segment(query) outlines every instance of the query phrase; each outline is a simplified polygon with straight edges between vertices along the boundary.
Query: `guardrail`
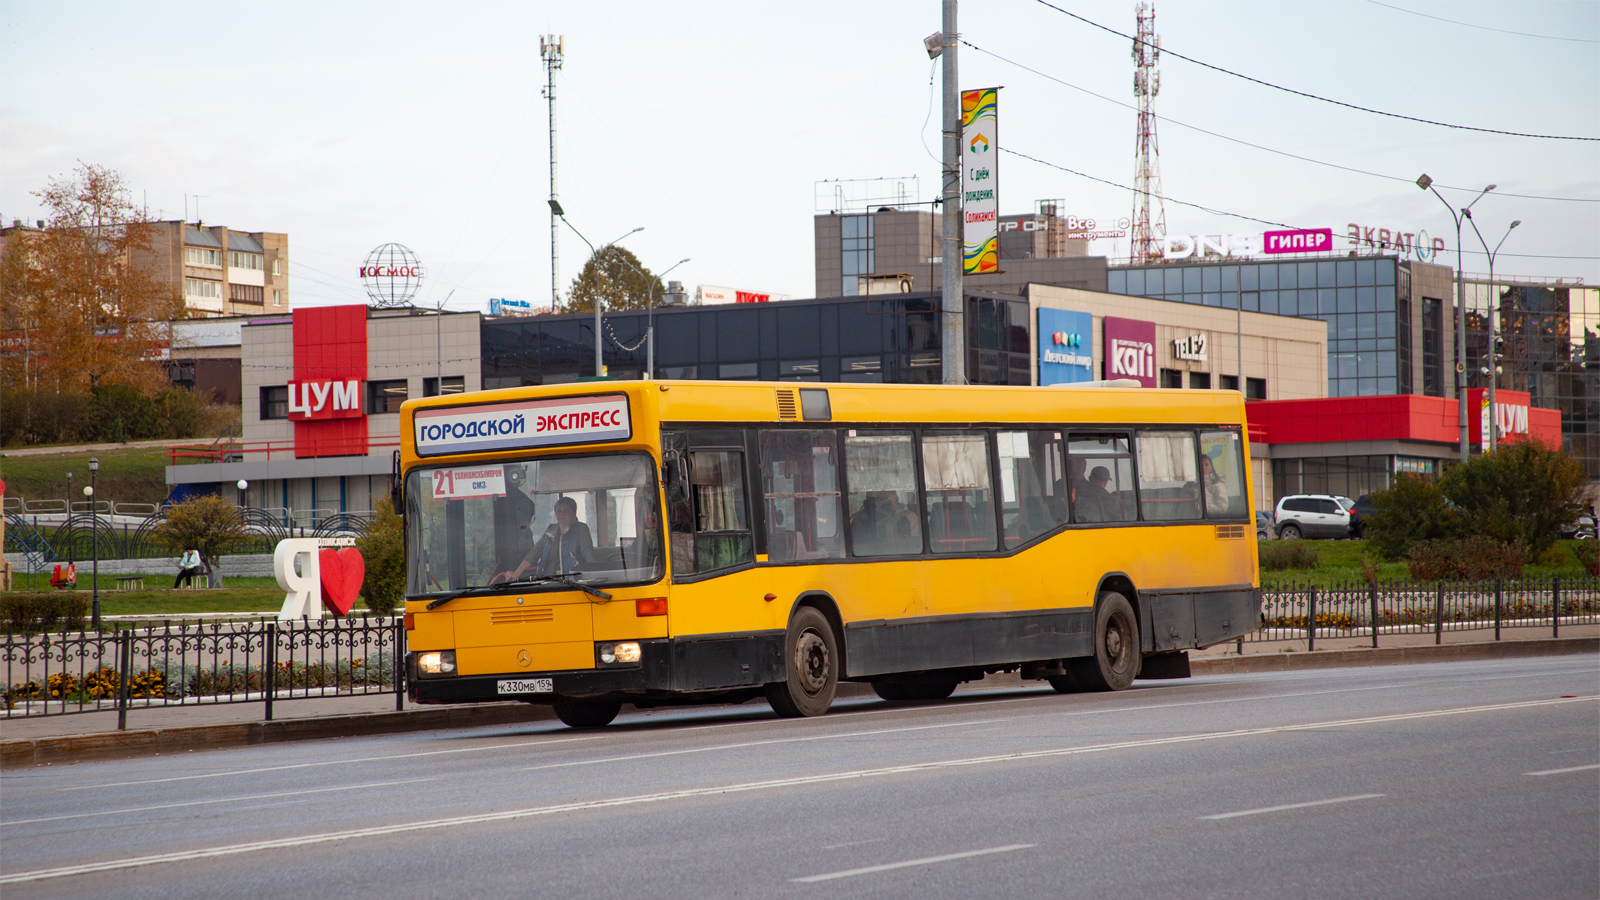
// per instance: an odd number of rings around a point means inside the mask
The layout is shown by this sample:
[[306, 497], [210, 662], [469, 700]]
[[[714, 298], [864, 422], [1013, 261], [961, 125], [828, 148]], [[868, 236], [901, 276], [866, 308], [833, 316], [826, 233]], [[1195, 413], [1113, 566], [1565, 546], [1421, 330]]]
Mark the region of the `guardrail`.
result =
[[[234, 442], [222, 444], [202, 444], [173, 446], [168, 449], [169, 465], [238, 462], [251, 460], [294, 459], [296, 442], [292, 440], [279, 441]], [[367, 455], [371, 455], [374, 450], [400, 447], [400, 440], [396, 438], [388, 440], [367, 440]]]
[[282, 621], [267, 619], [222, 622], [170, 621], [144, 626], [117, 624], [112, 631], [6, 635], [0, 646], [0, 663], [4, 668], [3, 718], [22, 718], [116, 710], [119, 730], [125, 729], [131, 710], [238, 703], [263, 703], [265, 720], [273, 719], [273, 703], [278, 700], [394, 694], [397, 711], [403, 708], [405, 629], [399, 617], [364, 617], [347, 619]]
[[1305, 640], [1312, 651], [1318, 639], [1370, 637], [1372, 647], [1378, 647], [1380, 635], [1433, 634], [1436, 643], [1442, 643], [1444, 632], [1492, 631], [1498, 641], [1504, 628], [1548, 627], [1557, 638], [1562, 624], [1600, 624], [1600, 578], [1551, 578], [1469, 583], [1345, 583], [1327, 587], [1301, 585], [1264, 591], [1260, 627], [1239, 643]]

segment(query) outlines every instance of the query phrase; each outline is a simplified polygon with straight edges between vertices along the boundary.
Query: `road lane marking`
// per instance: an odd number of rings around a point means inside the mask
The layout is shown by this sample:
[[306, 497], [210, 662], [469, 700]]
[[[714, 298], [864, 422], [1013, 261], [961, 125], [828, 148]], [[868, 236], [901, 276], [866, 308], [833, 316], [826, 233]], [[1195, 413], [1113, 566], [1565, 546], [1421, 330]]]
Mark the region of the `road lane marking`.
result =
[[836, 849], [845, 847], [856, 846], [886, 841], [888, 838], [884, 837], [882, 838], [870, 839], [827, 845], [823, 845], [818, 849]]
[[1524, 775], [1531, 776], [1543, 776], [1559, 774], [1563, 774], [1600, 769], [1600, 764], [1593, 764], [1581, 766], [1523, 773]]
[[1364, 794], [1344, 797], [1290, 804], [1196, 817], [1203, 820], [1222, 820], [1268, 813], [1297, 809], [1315, 807], [1384, 797], [1384, 794]]
[[101, 816], [152, 811], [212, 804], [243, 802], [247, 801], [353, 790], [424, 782], [438, 779], [432, 777], [316, 789], [310, 789], [207, 800], [192, 801], [132, 808], [128, 808], [8, 821], [0, 821], [0, 827]]
[[790, 743], [817, 741], [854, 737], [880, 735], [1005, 722], [1010, 719], [985, 719], [896, 728], [770, 739], [638, 754], [522, 767], [523, 771], [530, 771], [639, 760], [644, 759]]
[[1588, 696], [1449, 708], [1419, 712], [1133, 740], [1090, 745], [988, 755], [721, 785], [571, 802], [477, 814], [313, 834], [19, 872], [0, 875], [0, 885], [167, 863], [188, 861], [362, 838], [501, 822], [548, 815], [807, 786], [1004, 763], [1084, 755], [1127, 749], [1162, 747], [1288, 733], [1480, 713], [1517, 710], [1600, 700], [1600, 696]]
[[898, 862], [791, 879], [792, 883], [813, 883], [860, 875], [900, 869], [993, 854], [1009, 852], [1036, 847], [1036, 844], [1017, 844]]

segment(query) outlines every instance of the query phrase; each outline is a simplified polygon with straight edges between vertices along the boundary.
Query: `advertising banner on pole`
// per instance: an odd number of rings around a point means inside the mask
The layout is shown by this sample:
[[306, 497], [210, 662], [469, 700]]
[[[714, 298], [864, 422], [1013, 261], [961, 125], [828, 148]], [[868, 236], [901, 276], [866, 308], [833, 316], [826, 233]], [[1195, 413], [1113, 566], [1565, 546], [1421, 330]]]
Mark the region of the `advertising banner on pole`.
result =
[[997, 177], [997, 96], [999, 87], [962, 92], [962, 153], [963, 273], [968, 275], [998, 272], [999, 228]]

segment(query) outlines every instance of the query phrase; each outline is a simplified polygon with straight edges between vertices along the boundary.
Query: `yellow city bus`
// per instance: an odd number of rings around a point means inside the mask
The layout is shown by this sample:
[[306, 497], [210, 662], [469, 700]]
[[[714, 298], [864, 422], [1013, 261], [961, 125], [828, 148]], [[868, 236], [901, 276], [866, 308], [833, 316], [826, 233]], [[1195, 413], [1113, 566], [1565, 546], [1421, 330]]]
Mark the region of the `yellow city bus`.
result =
[[1244, 405], [1238, 392], [1079, 387], [1010, 387], [645, 380], [526, 387], [408, 401], [402, 408], [400, 465], [405, 525], [409, 695], [418, 704], [515, 700], [549, 704], [571, 726], [605, 726], [626, 702], [638, 707], [765, 698], [781, 716], [826, 713], [840, 681], [867, 682], [887, 701], [942, 699], [964, 681], [1011, 670], [1066, 691], [1125, 689], [1135, 678], [1187, 676], [1187, 650], [1231, 640], [1254, 628], [1260, 608]]

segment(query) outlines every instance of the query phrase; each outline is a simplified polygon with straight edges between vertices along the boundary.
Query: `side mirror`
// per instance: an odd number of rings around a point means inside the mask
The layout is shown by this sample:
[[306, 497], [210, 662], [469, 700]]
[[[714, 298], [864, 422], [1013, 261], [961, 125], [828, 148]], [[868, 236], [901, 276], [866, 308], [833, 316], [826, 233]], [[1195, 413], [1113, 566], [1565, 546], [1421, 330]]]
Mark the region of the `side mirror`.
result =
[[675, 450], [667, 450], [663, 452], [661, 469], [660, 473], [663, 484], [670, 490], [677, 482], [679, 478], [679, 467], [681, 463], [681, 455]]
[[403, 514], [403, 493], [400, 458], [400, 453], [397, 449], [393, 454], [390, 496], [393, 510], [397, 514]]

